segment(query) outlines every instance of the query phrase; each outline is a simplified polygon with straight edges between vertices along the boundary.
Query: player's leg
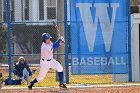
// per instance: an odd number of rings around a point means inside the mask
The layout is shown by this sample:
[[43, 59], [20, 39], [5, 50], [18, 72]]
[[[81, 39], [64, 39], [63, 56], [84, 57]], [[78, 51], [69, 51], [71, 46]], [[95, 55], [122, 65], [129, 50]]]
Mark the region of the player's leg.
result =
[[40, 66], [40, 71], [38, 77], [33, 79], [28, 86], [29, 89], [32, 89], [32, 86], [39, 81], [43, 79], [44, 79], [44, 78], [46, 75], [50, 67], [49, 68], [49, 63], [45, 61], [42, 61], [41, 59]]
[[23, 76], [20, 78], [22, 83], [26, 81], [27, 81], [28, 84], [29, 73], [27, 69], [25, 67], [22, 72]]
[[54, 59], [52, 59], [50, 63], [51, 63], [51, 68], [55, 69], [58, 73], [59, 81], [60, 82], [59, 85], [60, 88], [68, 88], [64, 85], [63, 80], [63, 68], [61, 64], [57, 61]]
[[22, 80], [27, 80], [29, 76], [29, 73], [27, 69], [25, 68], [24, 67], [23, 72]]

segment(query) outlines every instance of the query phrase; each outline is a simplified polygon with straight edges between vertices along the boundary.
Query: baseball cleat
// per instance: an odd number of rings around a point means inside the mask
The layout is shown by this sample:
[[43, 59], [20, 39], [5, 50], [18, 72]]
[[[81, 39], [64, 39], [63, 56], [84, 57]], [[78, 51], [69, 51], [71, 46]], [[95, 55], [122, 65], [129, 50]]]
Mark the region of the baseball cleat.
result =
[[30, 83], [28, 86], [28, 89], [31, 90], [32, 90], [33, 84]]
[[59, 86], [60, 89], [66, 89], [67, 88], [65, 84], [64, 83], [60, 83]]
[[28, 88], [30, 90], [31, 90], [33, 86], [37, 81], [36, 77], [35, 79], [34, 79], [29, 83]]

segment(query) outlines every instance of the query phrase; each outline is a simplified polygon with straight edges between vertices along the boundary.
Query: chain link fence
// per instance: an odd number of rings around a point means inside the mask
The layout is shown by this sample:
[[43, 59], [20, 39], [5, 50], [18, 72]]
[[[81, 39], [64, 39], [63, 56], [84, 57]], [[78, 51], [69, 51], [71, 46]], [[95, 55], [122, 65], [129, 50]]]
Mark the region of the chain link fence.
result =
[[[70, 13], [70, 1], [68, 0], [67, 5], [68, 5], [67, 12], [68, 10], [67, 15], [63, 15], [64, 13], [63, 9], [64, 7], [64, 1], [62, 0], [10, 0], [10, 18], [11, 16], [10, 27], [11, 32], [10, 35], [12, 37], [7, 37], [8, 35], [8, 31], [7, 10], [7, 1], [5, 0], [0, 0], [0, 52], [0, 71], [3, 75], [4, 79], [8, 78], [8, 42], [8, 38], [12, 39], [11, 40], [11, 60], [12, 68], [11, 70], [12, 74], [12, 78], [16, 78], [13, 72], [14, 64], [14, 63], [18, 62], [18, 57], [23, 56], [28, 64], [30, 69], [32, 70], [36, 70], [36, 71], [32, 76], [31, 78], [37, 77], [39, 73], [40, 51], [41, 53], [40, 49], [42, 42], [42, 41], [41, 37], [42, 33], [50, 33], [50, 35], [54, 38], [50, 39], [54, 42], [59, 38], [58, 33], [54, 25], [53, 26], [53, 22], [54, 20], [57, 24], [61, 34], [63, 37], [65, 33], [64, 30], [64, 16], [68, 17], [67, 23], [68, 39], [68, 54], [65, 54], [65, 46], [59, 47], [58, 49], [54, 50], [54, 58], [60, 62], [63, 66], [65, 72], [65, 56], [68, 55], [69, 73], [69, 80], [70, 84], [99, 84], [104, 83], [102, 84], [109, 83], [113, 83], [112, 76], [112, 74], [97, 74], [85, 75], [87, 74], [81, 75], [74, 75], [71, 73], [72, 67], [71, 69], [72, 64], [71, 57], [71, 42]], [[47, 75], [46, 76], [44, 80], [36, 84], [36, 86], [51, 86], [56, 85], [58, 84], [57, 79], [57, 72], [51, 69]], [[66, 82], [66, 77], [64, 77], [64, 81]]]
[[[102, 48], [106, 46], [104, 44], [106, 41], [102, 42], [103, 36], [103, 31], [102, 33], [103, 28], [102, 28], [101, 24], [106, 25], [105, 20], [105, 22], [101, 20], [103, 18], [98, 17], [96, 11], [100, 11], [100, 9], [95, 11], [93, 10], [96, 9], [97, 9], [97, 5], [98, 3], [103, 5], [101, 1], [101, 0], [99, 2], [95, 0], [89, 2], [85, 1], [71, 0], [67, 2], [69, 7], [72, 7], [67, 9], [68, 10], [67, 14], [68, 16], [68, 20], [69, 44], [69, 53], [71, 56], [69, 59], [70, 64], [69, 69], [69, 75], [70, 83], [79, 84], [104, 84], [117, 83], [117, 81], [121, 81], [118, 77], [127, 78], [125, 77], [129, 74], [120, 74], [120, 76], [117, 74], [116, 73], [112, 74], [114, 69], [112, 65], [105, 67], [104, 71], [101, 73], [107, 73], [105, 74], [100, 74], [100, 71], [99, 73], [98, 72], [97, 69], [100, 70], [104, 68], [96, 65], [94, 66], [91, 65], [95, 64], [96, 64], [96, 62], [94, 63], [94, 57], [97, 58], [99, 57], [97, 64], [99, 63], [100, 66], [100, 56], [105, 57], [106, 57], [108, 61], [110, 59], [108, 58], [119, 55], [121, 56], [122, 54], [109, 53], [104, 50], [103, 53], [104, 51], [103, 55], [100, 55], [101, 53]], [[128, 41], [129, 43], [128, 38], [128, 28], [125, 29], [127, 30], [123, 30], [121, 29], [122, 33], [121, 31], [117, 36], [116, 41], [123, 37], [119, 34], [123, 33], [124, 37], [127, 36], [125, 39], [126, 40], [125, 42], [126, 46], [124, 46], [127, 53], [128, 51], [128, 46], [129, 48]], [[93, 44], [95, 44], [94, 47], [94, 51], [90, 53], [89, 53], [87, 48], [86, 45], [88, 43], [90, 43], [88, 47], [93, 47], [92, 44]], [[104, 11], [107, 11], [104, 9], [105, 10], [101, 12], [97, 12], [105, 16], [105, 19], [107, 19], [107, 16], [106, 16]], [[124, 19], [124, 20], [128, 21], [128, 18], [124, 16], [128, 16], [128, 12], [127, 11], [126, 15], [122, 15]], [[123, 24], [124, 23], [117, 19], [116, 25], [117, 24]], [[95, 30], [96, 26], [95, 27], [96, 22], [96, 20], [98, 25], [96, 30]], [[89, 8], [90, 5], [90, 12], [93, 14], [89, 14], [88, 8]], [[92, 31], [95, 31], [97, 30], [97, 32], [95, 33], [93, 33], [97, 35], [93, 35], [93, 34]], [[93, 39], [90, 39], [96, 37], [95, 42], [93, 43]], [[111, 3], [111, 1], [109, 1], [110, 2], [108, 7], [112, 6]], [[128, 8], [128, 4], [126, 4], [126, 11]], [[74, 62], [75, 62], [76, 66], [74, 71]], [[91, 32], [90, 24], [93, 27]], [[118, 32], [118, 30], [114, 30], [114, 33]], [[91, 36], [88, 34], [92, 34], [92, 38], [87, 36]], [[129, 68], [129, 63], [125, 66]], [[91, 74], [92, 72], [95, 73], [97, 73], [99, 74], [95, 74]], [[73, 58], [75, 58], [76, 62], [75, 60], [73, 63]], [[94, 19], [88, 20], [91, 17]], [[109, 43], [107, 42], [107, 46], [109, 46]], [[88, 33], [87, 35], [88, 29], [90, 33]], [[82, 33], [86, 32], [86, 35]], [[105, 60], [102, 60], [102, 62], [105, 62]], [[89, 42], [87, 40], [87, 38], [90, 40], [89, 41]], [[77, 74], [72, 74], [74, 73], [79, 73], [76, 75]], [[127, 63], [128, 61], [130, 59], [127, 59]], [[85, 2], [88, 2], [84, 5]], [[81, 10], [80, 7], [80, 6], [82, 6]], [[111, 15], [111, 12], [108, 14]], [[95, 71], [91, 71], [91, 70], [95, 70]], [[104, 1], [107, 2], [109, 2], [108, 1]], [[114, 1], [112, 1], [112, 2], [116, 2]], [[79, 5], [77, 4], [78, 2], [79, 4]], [[115, 36], [115, 35], [116, 34], [112, 35]], [[72, 73], [72, 69], [73, 71], [73, 73]], [[93, 2], [95, 3], [90, 3]], [[85, 11], [87, 12], [82, 12]], [[97, 20], [95, 19], [98, 18]], [[72, 27], [74, 28], [69, 28]], [[92, 59], [87, 59], [90, 58]], [[90, 64], [89, 66], [87, 65]], [[73, 29], [73, 33], [72, 31]], [[72, 66], [73, 64], [73, 68]]]
[[[56, 22], [58, 26], [58, 29], [61, 30], [61, 35], [64, 36], [64, 24], [63, 20], [61, 21], [56, 21], [57, 19], [57, 10], [58, 12], [57, 5], [58, 0], [41, 0], [37, 1], [33, 0], [34, 1], [28, 0], [10, 0], [10, 28], [11, 34], [10, 32], [10, 37], [6, 37], [8, 36], [8, 21], [7, 17], [9, 10], [8, 12], [7, 0], [0, 0], [0, 8], [1, 6], [0, 15], [0, 64], [1, 68], [0, 69], [0, 73], [2, 73], [4, 79], [7, 79], [9, 75], [8, 60], [8, 38], [10, 38], [11, 42], [10, 49], [11, 47], [11, 65], [12, 69], [10, 69], [12, 76], [13, 79], [16, 79], [14, 71], [14, 66], [18, 61], [19, 57], [22, 56], [24, 57], [26, 62], [31, 70], [36, 70], [36, 72], [32, 75], [32, 79], [38, 76], [39, 72], [40, 56], [41, 49], [40, 49], [42, 42], [42, 36], [41, 38], [42, 33], [51, 33], [49, 34], [53, 37], [50, 41], [54, 42], [59, 38], [58, 33], [54, 25], [53, 26], [53, 22]], [[58, 49], [54, 51], [54, 58], [59, 61], [64, 66], [65, 66], [64, 61], [64, 46], [63, 46]], [[51, 85], [52, 80], [52, 78], [54, 78], [54, 82], [52, 85], [56, 85], [57, 77], [56, 71], [52, 70], [50, 70], [48, 74], [48, 80], [44, 79], [45, 83], [49, 81], [51, 83], [46, 83], [50, 85]], [[40, 86], [40, 82], [38, 86]]]

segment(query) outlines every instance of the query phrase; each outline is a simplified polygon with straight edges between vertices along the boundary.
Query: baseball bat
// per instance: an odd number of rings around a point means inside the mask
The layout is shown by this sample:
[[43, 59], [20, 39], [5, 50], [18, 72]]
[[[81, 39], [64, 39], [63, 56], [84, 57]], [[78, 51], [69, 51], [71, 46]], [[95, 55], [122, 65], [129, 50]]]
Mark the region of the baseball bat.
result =
[[53, 21], [53, 24], [58, 33], [59, 38], [61, 36], [60, 33], [60, 32], [56, 23]]
[[[60, 32], [56, 23], [53, 21], [53, 24], [58, 33], [59, 38], [61, 36], [60, 33]], [[66, 41], [61, 41], [64, 42]]]

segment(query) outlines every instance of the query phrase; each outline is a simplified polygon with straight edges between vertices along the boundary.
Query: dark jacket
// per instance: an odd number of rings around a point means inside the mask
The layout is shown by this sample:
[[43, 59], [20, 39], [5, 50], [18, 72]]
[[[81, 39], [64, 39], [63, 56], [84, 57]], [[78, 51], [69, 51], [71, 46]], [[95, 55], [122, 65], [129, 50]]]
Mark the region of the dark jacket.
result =
[[22, 63], [19, 62], [18, 65], [16, 62], [14, 68], [14, 73], [20, 77], [24, 76], [23, 75], [23, 69], [26, 68], [29, 73], [29, 76], [31, 76], [31, 74], [32, 74], [30, 69], [27, 63], [26, 62]]

